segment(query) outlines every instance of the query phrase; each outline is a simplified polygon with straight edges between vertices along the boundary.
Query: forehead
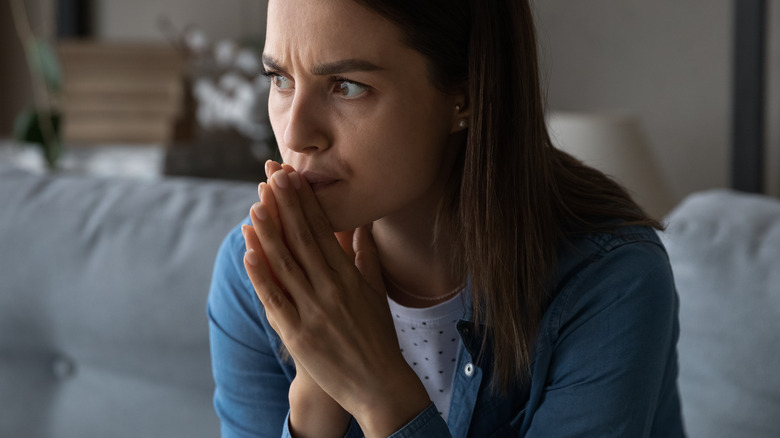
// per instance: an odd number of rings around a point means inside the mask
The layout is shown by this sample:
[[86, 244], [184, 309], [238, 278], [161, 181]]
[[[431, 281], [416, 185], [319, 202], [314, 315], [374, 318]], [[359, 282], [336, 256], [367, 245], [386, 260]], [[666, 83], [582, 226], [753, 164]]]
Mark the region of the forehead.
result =
[[384, 60], [395, 58], [410, 50], [402, 44], [402, 35], [400, 29], [380, 15], [360, 5], [352, 0], [269, 0], [268, 17], [265, 52], [284, 64], [291, 62], [313, 63], [330, 62], [339, 59], [358, 58], [374, 61], [379, 64]]

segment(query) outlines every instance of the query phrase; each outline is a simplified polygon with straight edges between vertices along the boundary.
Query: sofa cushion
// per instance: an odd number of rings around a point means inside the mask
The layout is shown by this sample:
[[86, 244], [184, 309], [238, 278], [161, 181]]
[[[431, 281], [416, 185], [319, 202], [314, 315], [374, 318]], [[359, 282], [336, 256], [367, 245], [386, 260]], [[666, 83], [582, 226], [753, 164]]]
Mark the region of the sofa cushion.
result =
[[681, 302], [680, 310], [681, 332], [678, 346], [680, 366], [679, 383], [687, 431], [690, 437], [780, 437], [780, 276], [780, 202], [767, 197], [724, 191], [710, 191], [688, 197], [669, 217], [667, 230], [662, 237], [669, 253]]
[[0, 405], [0, 436], [55, 437], [217, 437], [218, 421], [211, 406], [212, 386], [205, 305], [214, 258], [225, 234], [245, 217], [257, 194], [255, 184], [172, 178], [155, 181], [105, 179], [60, 175], [36, 175], [5, 166], [0, 169]]

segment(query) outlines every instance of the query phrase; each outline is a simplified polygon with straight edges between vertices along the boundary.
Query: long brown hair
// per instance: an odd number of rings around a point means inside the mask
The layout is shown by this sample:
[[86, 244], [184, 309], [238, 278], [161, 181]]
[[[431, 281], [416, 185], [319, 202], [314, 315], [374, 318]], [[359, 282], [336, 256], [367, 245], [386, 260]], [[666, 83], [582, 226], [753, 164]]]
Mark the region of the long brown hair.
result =
[[543, 314], [553, 298], [553, 281], [559, 247], [574, 234], [608, 231], [622, 225], [644, 225], [660, 228], [660, 224], [647, 216], [622, 187], [600, 172], [553, 147], [547, 131], [539, 70], [533, 13], [527, 0], [355, 0], [401, 27], [408, 45], [427, 57], [431, 81], [444, 91], [468, 84], [469, 128], [461, 159], [462, 165], [455, 173], [451, 197], [444, 204], [444, 220], [460, 233], [458, 259], [470, 277], [475, 321], [482, 329], [483, 349], [489, 338], [493, 351], [493, 385], [500, 389], [529, 378], [534, 344]]

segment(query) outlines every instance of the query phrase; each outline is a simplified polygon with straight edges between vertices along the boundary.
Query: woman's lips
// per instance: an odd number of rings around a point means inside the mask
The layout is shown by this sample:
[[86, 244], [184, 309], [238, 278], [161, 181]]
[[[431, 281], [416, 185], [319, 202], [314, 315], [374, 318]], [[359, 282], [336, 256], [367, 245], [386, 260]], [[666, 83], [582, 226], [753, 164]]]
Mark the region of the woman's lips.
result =
[[306, 180], [310, 185], [313, 191], [316, 192], [326, 188], [340, 181], [339, 178], [320, 173], [309, 171], [302, 171], [301, 174]]

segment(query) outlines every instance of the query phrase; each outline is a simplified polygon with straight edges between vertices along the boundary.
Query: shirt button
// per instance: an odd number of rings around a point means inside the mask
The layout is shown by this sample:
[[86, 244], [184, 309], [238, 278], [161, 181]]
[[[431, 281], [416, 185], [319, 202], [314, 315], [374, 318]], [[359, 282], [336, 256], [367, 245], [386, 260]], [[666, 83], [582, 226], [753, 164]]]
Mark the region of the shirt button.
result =
[[474, 373], [474, 367], [472, 363], [469, 363], [465, 366], [464, 371], [464, 372], [467, 377], [471, 377]]

